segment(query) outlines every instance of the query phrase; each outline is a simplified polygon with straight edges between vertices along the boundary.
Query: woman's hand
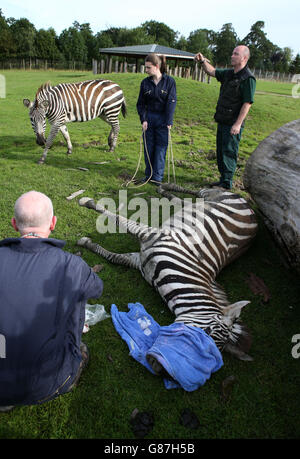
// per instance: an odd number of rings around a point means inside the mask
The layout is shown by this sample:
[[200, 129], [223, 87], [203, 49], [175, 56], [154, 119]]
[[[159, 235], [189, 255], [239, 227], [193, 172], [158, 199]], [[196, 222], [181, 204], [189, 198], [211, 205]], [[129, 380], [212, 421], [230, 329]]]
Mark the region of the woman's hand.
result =
[[142, 123], [142, 127], [143, 131], [146, 131], [148, 127], [148, 123], [149, 122], [145, 121]]

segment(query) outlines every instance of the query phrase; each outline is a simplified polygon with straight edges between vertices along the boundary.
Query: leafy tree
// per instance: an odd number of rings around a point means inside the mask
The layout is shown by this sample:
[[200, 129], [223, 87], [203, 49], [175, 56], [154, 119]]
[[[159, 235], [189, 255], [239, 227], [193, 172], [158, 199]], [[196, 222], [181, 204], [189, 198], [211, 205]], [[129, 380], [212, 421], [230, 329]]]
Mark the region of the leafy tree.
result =
[[62, 56], [57, 46], [57, 36], [55, 31], [52, 27], [47, 30], [41, 29], [37, 31], [35, 37], [35, 41], [36, 57], [43, 59], [52, 60], [50, 61], [61, 59]]
[[212, 59], [213, 55], [212, 53], [213, 49], [213, 39], [216, 35], [213, 31], [206, 29], [198, 29], [192, 32], [191, 32], [187, 40], [187, 51], [194, 53], [200, 52], [209, 59]]
[[142, 27], [145, 31], [147, 36], [153, 38], [152, 42], [160, 45], [171, 47], [175, 47], [177, 38], [179, 34], [163, 23], [152, 20], [151, 21], [147, 21], [142, 24]]
[[109, 48], [115, 46], [115, 44], [112, 38], [109, 33], [106, 32], [108, 31], [100, 31], [102, 32], [98, 32], [95, 36], [96, 44], [97, 49], [102, 48]]
[[291, 48], [287, 47], [282, 49], [278, 48], [276, 50], [272, 55], [270, 58], [271, 63], [272, 61], [273, 69], [274, 71], [283, 73], [289, 71], [289, 67], [291, 63], [292, 59], [292, 52]]
[[253, 68], [259, 68], [269, 70], [273, 69], [273, 64], [271, 59], [274, 54], [280, 49], [274, 45], [271, 41], [267, 39], [266, 33], [262, 30], [265, 25], [264, 21], [258, 21], [252, 25], [249, 34], [243, 39], [243, 43], [249, 47], [251, 56], [249, 62], [249, 66]]
[[122, 29], [122, 41], [124, 44], [124, 40], [129, 46], [132, 45], [141, 45], [153, 43], [153, 37], [148, 35], [145, 33], [145, 29], [142, 27], [135, 27], [137, 28], [129, 29]]
[[60, 49], [62, 52], [66, 60], [71, 61], [71, 60], [75, 61], [86, 62], [88, 53], [84, 38], [82, 34], [78, 31], [76, 27], [69, 27], [68, 29], [64, 29], [61, 33], [58, 40]]
[[214, 59], [215, 63], [220, 66], [225, 66], [230, 64], [230, 58], [232, 54], [233, 49], [237, 46], [239, 40], [235, 31], [231, 23], [225, 23], [222, 27], [220, 32], [216, 34], [215, 42]]
[[2, 11], [0, 8], [0, 59], [3, 59], [8, 58], [14, 55], [16, 50], [16, 47], [10, 27], [2, 13]]
[[31, 58], [35, 57], [36, 53], [35, 44], [35, 39], [36, 31], [35, 27], [28, 19], [24, 18], [17, 20], [10, 18], [9, 20], [10, 24], [10, 28], [16, 47], [16, 51], [17, 57], [26, 58]]
[[291, 63], [289, 70], [292, 74], [300, 74], [300, 54], [298, 53], [295, 58]]
[[184, 36], [180, 36], [180, 37], [177, 41], [175, 45], [175, 48], [178, 49], [185, 51], [189, 50], [188, 49], [188, 41]]
[[99, 53], [97, 48], [97, 44], [89, 23], [79, 24], [76, 20], [73, 24], [73, 26], [81, 35], [84, 41], [87, 51], [87, 62], [91, 62], [93, 58], [97, 58]]

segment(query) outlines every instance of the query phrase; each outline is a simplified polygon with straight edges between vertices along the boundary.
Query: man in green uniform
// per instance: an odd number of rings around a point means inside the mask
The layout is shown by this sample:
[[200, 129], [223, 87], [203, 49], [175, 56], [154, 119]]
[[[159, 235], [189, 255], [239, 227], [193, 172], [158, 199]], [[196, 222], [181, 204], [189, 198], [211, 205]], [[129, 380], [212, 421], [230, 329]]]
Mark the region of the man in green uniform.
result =
[[201, 63], [205, 72], [209, 75], [215, 77], [221, 84], [220, 93], [214, 118], [218, 124], [217, 133], [217, 159], [220, 176], [220, 181], [211, 184], [231, 190], [233, 177], [237, 163], [239, 144], [244, 126], [244, 121], [254, 100], [254, 96], [256, 85], [256, 81], [254, 76], [248, 68], [247, 63], [250, 57], [249, 47], [241, 45], [234, 48], [231, 58], [232, 69], [215, 69], [209, 62], [200, 52], [195, 55], [195, 60]]

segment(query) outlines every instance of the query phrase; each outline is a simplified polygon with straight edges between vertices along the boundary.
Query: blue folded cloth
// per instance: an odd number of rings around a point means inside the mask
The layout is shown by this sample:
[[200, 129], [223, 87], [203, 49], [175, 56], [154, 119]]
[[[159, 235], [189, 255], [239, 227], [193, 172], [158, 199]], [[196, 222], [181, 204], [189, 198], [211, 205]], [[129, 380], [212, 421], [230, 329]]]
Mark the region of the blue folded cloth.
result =
[[213, 339], [200, 328], [176, 322], [168, 326], [160, 326], [140, 303], [128, 303], [129, 312], [119, 312], [116, 305], [111, 305], [111, 314], [114, 326], [121, 337], [128, 345], [131, 356], [142, 364], [155, 375], [145, 356], [151, 355], [157, 359], [171, 377], [170, 379], [164, 378], [164, 384], [167, 389], [176, 388], [182, 388], [187, 391], [194, 391], [204, 384], [211, 374], [221, 368], [223, 364], [222, 356]]

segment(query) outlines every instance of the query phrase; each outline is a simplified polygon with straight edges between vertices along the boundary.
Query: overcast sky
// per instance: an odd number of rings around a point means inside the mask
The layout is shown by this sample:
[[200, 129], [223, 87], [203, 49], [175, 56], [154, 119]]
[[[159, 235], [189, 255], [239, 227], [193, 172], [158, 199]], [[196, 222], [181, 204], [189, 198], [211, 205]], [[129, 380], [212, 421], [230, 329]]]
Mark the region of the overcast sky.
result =
[[164, 23], [172, 29], [187, 38], [191, 32], [200, 28], [205, 28], [219, 31], [224, 23], [231, 23], [240, 39], [244, 38], [249, 32], [251, 27], [256, 21], [261, 20], [265, 22], [264, 30], [269, 40], [280, 47], [290, 47], [295, 55], [300, 52], [300, 0], [201, 0], [86, 0], [82, 1], [76, 0], [9, 0], [11, 1], [1, 0], [0, 7], [4, 16], [17, 19], [24, 17], [31, 21], [37, 29], [53, 27], [58, 35], [76, 21], [80, 23], [90, 23], [93, 34], [111, 27], [124, 27], [131, 28], [139, 26], [146, 21], [153, 20]]

